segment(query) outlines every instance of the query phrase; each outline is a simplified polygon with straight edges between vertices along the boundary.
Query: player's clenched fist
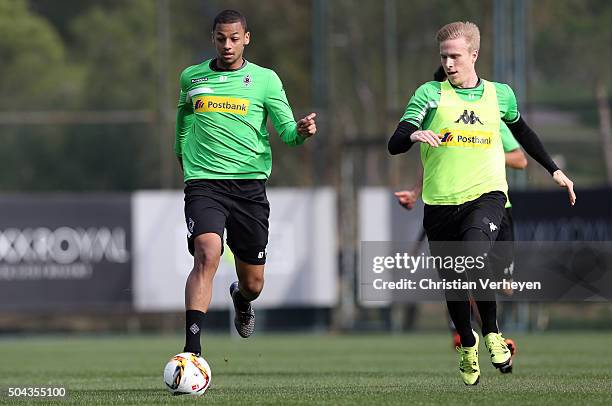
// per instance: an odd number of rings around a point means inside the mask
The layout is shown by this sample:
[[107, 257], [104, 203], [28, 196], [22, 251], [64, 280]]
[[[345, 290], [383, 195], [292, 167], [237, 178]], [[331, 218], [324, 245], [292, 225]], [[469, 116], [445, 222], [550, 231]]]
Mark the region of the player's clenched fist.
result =
[[398, 200], [399, 204], [408, 209], [412, 209], [415, 205], [418, 197], [420, 193], [417, 189], [412, 189], [410, 190], [402, 190], [394, 193]]
[[426, 143], [434, 147], [438, 147], [441, 143], [442, 134], [437, 134], [430, 130], [418, 130], [411, 134], [410, 138], [412, 142], [419, 142]]
[[301, 137], [306, 138], [313, 136], [316, 132], [316, 125], [315, 121], [316, 113], [312, 113], [307, 116], [301, 119], [297, 123], [297, 132]]

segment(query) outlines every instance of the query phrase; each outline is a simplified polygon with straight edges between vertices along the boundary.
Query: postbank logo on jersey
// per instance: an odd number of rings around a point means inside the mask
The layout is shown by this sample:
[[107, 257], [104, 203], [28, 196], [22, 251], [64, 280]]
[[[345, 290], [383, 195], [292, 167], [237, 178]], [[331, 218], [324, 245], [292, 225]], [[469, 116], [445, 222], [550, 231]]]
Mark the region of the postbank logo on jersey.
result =
[[444, 135], [441, 140], [441, 146], [452, 147], [483, 148], [490, 148], [492, 144], [493, 134], [488, 131], [470, 130], [459, 128], [451, 129], [443, 128], [440, 133]]
[[193, 99], [195, 113], [222, 112], [230, 113], [247, 116], [250, 102], [248, 99], [230, 97], [218, 96], [200, 96]]

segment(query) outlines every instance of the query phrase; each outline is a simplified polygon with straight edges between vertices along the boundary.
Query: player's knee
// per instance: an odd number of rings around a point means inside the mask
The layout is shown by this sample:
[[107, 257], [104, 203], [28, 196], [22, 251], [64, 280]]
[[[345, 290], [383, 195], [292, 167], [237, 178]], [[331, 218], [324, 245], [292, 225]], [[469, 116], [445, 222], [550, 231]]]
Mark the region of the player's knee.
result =
[[195, 266], [198, 271], [206, 270], [212, 268], [216, 268], [218, 264], [220, 259], [221, 251], [218, 247], [212, 244], [208, 244], [204, 242], [196, 242], [195, 247], [195, 251], [194, 255], [195, 261]]
[[250, 275], [241, 281], [241, 291], [242, 291], [252, 299], [256, 298], [260, 294], [263, 289], [264, 281], [263, 275]]

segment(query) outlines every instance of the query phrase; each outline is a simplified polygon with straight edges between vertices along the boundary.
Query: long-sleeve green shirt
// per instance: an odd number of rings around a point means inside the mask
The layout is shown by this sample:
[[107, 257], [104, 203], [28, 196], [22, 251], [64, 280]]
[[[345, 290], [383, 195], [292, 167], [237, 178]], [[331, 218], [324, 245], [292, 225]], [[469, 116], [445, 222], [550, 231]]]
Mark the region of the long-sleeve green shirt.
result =
[[196, 179], [267, 179], [271, 173], [272, 159], [268, 132], [266, 128], [267, 116], [271, 118], [272, 124], [285, 143], [292, 146], [302, 144], [305, 140], [298, 135], [296, 124], [281, 81], [274, 71], [246, 61], [240, 69], [229, 71], [220, 71], [212, 68], [213, 60], [207, 60], [198, 65], [190, 66], [182, 72], [180, 79], [181, 88], [177, 114], [175, 153], [182, 159], [185, 181]]

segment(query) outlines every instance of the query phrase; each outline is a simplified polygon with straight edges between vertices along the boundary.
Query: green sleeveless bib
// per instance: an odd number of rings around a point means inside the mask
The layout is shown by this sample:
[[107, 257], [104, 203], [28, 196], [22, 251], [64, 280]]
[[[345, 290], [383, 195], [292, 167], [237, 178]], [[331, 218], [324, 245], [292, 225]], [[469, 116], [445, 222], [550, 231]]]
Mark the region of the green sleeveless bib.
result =
[[484, 90], [482, 97], [476, 101], [462, 101], [448, 81], [442, 82], [440, 101], [434, 116], [427, 129], [443, 136], [441, 145], [437, 149], [421, 142], [421, 157], [424, 169], [422, 199], [428, 205], [458, 205], [475, 199], [486, 193], [493, 191], [500, 191], [506, 194], [508, 189], [505, 173], [505, 159], [500, 134], [500, 115], [495, 86], [490, 82], [483, 80]]

